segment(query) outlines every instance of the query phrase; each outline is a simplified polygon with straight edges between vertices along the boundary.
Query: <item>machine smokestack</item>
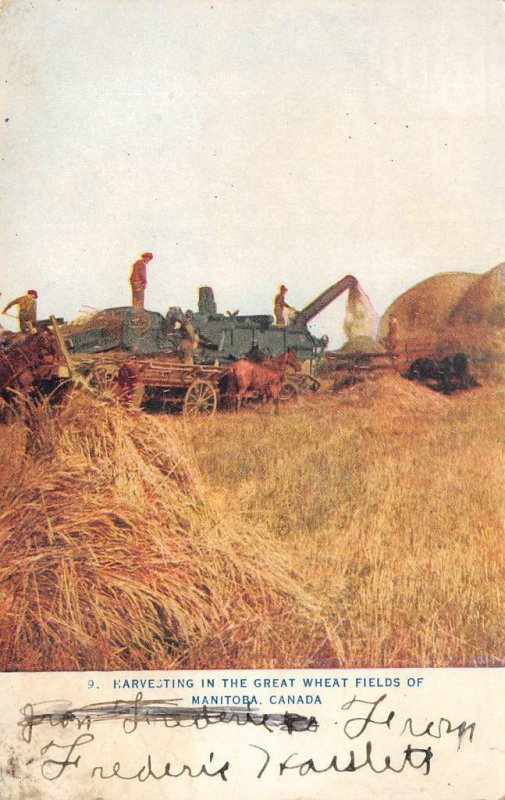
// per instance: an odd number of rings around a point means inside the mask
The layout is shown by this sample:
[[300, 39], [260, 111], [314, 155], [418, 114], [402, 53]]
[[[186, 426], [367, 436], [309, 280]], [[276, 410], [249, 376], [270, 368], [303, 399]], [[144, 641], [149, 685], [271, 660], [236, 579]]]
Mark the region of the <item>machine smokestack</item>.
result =
[[217, 312], [217, 308], [212, 288], [207, 286], [199, 287], [199, 294], [198, 309], [200, 314], [205, 315], [215, 315]]

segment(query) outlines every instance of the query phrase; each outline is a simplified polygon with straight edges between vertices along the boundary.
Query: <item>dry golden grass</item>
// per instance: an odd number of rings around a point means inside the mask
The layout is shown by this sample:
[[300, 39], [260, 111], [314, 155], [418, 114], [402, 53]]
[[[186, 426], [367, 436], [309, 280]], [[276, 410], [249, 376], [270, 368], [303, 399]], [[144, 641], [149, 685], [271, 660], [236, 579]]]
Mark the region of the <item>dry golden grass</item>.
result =
[[0, 524], [0, 669], [93, 669], [447, 665], [498, 664], [504, 658], [503, 610], [504, 430], [502, 389], [479, 389], [449, 399], [391, 374], [333, 395], [304, 397], [275, 416], [270, 405], [188, 422], [170, 416], [137, 414], [78, 395], [60, 409], [32, 408], [27, 424], [17, 421], [0, 430], [1, 497]]
[[[281, 624], [302, 626], [315, 607], [290, 575], [282, 549], [267, 529], [261, 534], [240, 520], [229, 521], [203, 500], [202, 484], [189, 451], [168, 420], [127, 412], [118, 405], [101, 403], [85, 395], [76, 395], [63, 408], [51, 409], [46, 405], [28, 409], [28, 420], [4, 426], [1, 432], [0, 527], [0, 669], [118, 669], [171, 668], [192, 658], [204, 663], [228, 653], [235, 653], [237, 640], [249, 646], [250, 656], [240, 651], [234, 657], [239, 665], [265, 661], [276, 648], [276, 633], [262, 635], [260, 652], [255, 634], [262, 618], [275, 617]], [[256, 547], [259, 534], [263, 543], [260, 551]]]
[[[239, 513], [273, 532], [281, 542], [301, 585], [320, 602], [321, 637], [307, 666], [440, 666], [502, 663], [505, 656], [503, 621], [504, 549], [504, 436], [503, 391], [484, 388], [448, 398], [392, 375], [358, 385], [336, 396], [304, 398], [297, 405], [285, 406], [277, 418], [267, 408], [194, 425], [191, 434], [197, 456], [214, 491], [220, 491]], [[281, 649], [297, 631], [281, 629], [277, 667], [290, 666]]]

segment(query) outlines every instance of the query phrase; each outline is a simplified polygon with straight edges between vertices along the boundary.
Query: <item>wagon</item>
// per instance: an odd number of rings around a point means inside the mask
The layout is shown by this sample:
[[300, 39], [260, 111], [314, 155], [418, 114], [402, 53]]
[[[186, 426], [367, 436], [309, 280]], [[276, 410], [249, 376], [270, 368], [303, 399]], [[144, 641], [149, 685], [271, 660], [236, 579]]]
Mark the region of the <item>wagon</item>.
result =
[[325, 353], [325, 361], [318, 373], [318, 378], [324, 382], [326, 390], [336, 391], [362, 381], [366, 378], [385, 371], [397, 371], [398, 367], [393, 353], [387, 351], [381, 352], [344, 352], [334, 351]]
[[126, 367], [132, 376], [132, 390], [127, 402], [131, 405], [138, 407], [145, 406], [170, 410], [182, 410], [186, 416], [209, 415], [214, 414], [223, 399], [223, 380], [228, 367], [187, 364], [166, 356], [134, 356], [121, 351], [115, 354], [74, 355], [72, 359], [78, 374], [90, 389], [97, 391], [103, 395], [121, 395], [121, 390], [118, 386], [118, 376], [122, 367]]
[[185, 364], [159, 359], [134, 358], [133, 362], [138, 375], [138, 385], [137, 404], [149, 403], [160, 404], [163, 409], [182, 409], [186, 416], [209, 415], [215, 413], [223, 397], [223, 386], [222, 381], [227, 371], [227, 367]]

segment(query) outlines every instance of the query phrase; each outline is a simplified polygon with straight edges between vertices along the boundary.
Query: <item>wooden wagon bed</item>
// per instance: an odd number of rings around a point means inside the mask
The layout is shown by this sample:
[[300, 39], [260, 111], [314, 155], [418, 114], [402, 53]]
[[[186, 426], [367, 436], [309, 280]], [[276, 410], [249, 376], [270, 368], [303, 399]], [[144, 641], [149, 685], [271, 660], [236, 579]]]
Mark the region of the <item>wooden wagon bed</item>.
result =
[[145, 403], [157, 403], [163, 407], [181, 408], [186, 415], [213, 414], [217, 409], [222, 392], [219, 383], [229, 369], [225, 366], [184, 364], [177, 359], [163, 354], [152, 356], [138, 356], [121, 351], [114, 353], [76, 354], [72, 357], [75, 365], [80, 374], [88, 375], [96, 387], [105, 391], [117, 382], [118, 374], [122, 366], [127, 365], [135, 372], [135, 388], [133, 404], [139, 406]]

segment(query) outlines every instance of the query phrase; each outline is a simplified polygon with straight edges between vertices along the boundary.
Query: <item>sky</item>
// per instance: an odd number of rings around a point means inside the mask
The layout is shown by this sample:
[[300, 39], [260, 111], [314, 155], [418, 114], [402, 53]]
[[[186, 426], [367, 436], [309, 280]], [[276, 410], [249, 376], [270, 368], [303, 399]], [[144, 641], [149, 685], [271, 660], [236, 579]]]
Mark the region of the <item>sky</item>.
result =
[[[219, 310], [269, 314], [279, 283], [287, 284], [290, 305], [300, 308], [346, 274], [355, 274], [379, 313], [410, 286], [434, 273], [457, 270], [483, 272], [505, 260], [505, 113], [505, 0], [99, 0], [4, 0], [0, 5], [0, 70], [2, 111], [0, 121], [0, 302], [4, 303], [32, 287], [39, 292], [39, 318], [53, 313], [71, 320], [84, 304], [101, 309], [130, 303], [129, 269], [143, 250], [153, 251], [145, 307], [164, 312], [172, 305], [196, 309], [198, 285], [213, 286]], [[313, 321], [314, 334], [328, 333], [332, 344], [343, 342], [344, 297]], [[0, 322], [13, 329], [16, 323], [3, 317]]]

